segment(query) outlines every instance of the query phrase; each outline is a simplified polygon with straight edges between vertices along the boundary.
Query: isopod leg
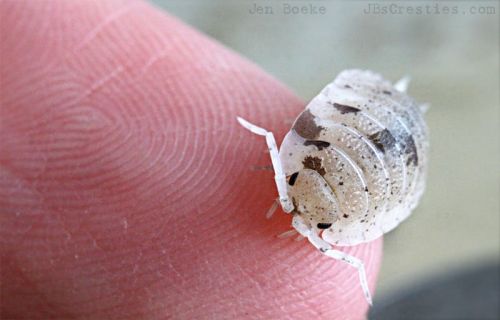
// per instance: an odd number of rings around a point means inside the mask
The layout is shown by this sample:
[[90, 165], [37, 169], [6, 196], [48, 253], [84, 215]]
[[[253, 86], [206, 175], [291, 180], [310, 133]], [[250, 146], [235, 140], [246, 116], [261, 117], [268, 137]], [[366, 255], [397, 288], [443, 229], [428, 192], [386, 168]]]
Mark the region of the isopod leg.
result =
[[271, 206], [268, 210], [266, 214], [266, 219], [271, 219], [271, 218], [278, 207], [280, 203], [279, 198], [276, 198], [272, 205]]
[[289, 199], [287, 191], [287, 185], [286, 178], [279, 156], [278, 148], [273, 134], [270, 132], [251, 123], [240, 117], [237, 117], [238, 122], [244, 127], [250, 131], [256, 134], [261, 135], [266, 137], [266, 140], [275, 173], [275, 180], [277, 187], [279, 195], [279, 199], [282, 207], [284, 211], [288, 213], [292, 212], [294, 208], [291, 200]]
[[293, 229], [291, 230], [289, 230], [284, 232], [279, 235], [278, 234], [278, 238], [285, 239], [293, 236], [297, 234], [297, 231]]
[[317, 248], [323, 254], [333, 259], [344, 262], [354, 267], [358, 270], [361, 288], [368, 303], [372, 306], [372, 298], [369, 289], [365, 270], [363, 262], [357, 258], [340, 251], [333, 249], [331, 245], [320, 237], [318, 230], [314, 230], [304, 222], [301, 216], [295, 215], [292, 222], [292, 226], [303, 236], [307, 238], [311, 244]]
[[301, 241], [305, 239], [305, 237], [299, 234], [295, 239], [296, 242]]

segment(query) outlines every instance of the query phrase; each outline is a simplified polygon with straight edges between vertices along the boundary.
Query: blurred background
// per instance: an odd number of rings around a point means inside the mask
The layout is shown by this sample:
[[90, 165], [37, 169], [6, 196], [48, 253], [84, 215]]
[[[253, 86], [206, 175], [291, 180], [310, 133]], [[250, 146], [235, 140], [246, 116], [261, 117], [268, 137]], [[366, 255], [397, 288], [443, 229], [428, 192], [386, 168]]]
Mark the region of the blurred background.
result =
[[[375, 70], [393, 81], [408, 73], [413, 79], [409, 92], [419, 101], [432, 103], [426, 116], [431, 134], [431, 155], [427, 189], [420, 205], [406, 222], [385, 237], [384, 257], [371, 319], [406, 319], [405, 315], [419, 315], [418, 319], [498, 319], [500, 242], [499, 179], [500, 168], [499, 111], [499, 1], [377, 1], [277, 0], [153, 0], [155, 4], [248, 58], [286, 84], [307, 102], [342, 70], [348, 68], [363, 68]], [[304, 7], [308, 10], [297, 13], [297, 8]]]

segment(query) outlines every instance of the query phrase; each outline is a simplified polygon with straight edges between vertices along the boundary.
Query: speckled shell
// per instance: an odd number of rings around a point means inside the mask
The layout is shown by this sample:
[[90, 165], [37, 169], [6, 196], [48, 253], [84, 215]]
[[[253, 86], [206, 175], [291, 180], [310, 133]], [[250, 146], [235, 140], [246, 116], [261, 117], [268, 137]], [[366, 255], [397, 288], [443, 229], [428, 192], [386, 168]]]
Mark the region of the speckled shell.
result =
[[314, 98], [296, 120], [292, 129], [286, 136], [280, 148], [280, 158], [288, 179], [288, 193], [295, 206], [294, 214], [299, 214], [315, 228], [324, 229], [322, 236], [329, 243], [337, 245], [352, 245], [373, 240], [394, 228], [411, 214], [424, 190], [427, 163], [428, 133], [419, 105], [405, 93], [396, 90], [392, 84], [373, 72], [357, 70], [346, 70], [341, 73]]

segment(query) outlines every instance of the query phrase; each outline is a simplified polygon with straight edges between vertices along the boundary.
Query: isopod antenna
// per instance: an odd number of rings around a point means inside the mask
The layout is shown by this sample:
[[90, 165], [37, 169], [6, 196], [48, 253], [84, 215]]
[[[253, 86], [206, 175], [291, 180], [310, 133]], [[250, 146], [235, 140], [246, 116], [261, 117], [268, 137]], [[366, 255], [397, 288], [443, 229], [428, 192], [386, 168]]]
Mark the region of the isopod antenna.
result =
[[286, 176], [283, 169], [279, 156], [278, 148], [273, 133], [255, 125], [240, 117], [237, 117], [237, 121], [244, 127], [250, 131], [258, 135], [265, 136], [270, 155], [275, 173], [275, 180], [277, 187], [279, 195], [279, 199], [282, 207], [284, 211], [288, 213], [292, 212], [294, 208], [292, 203], [288, 195], [287, 189]]
[[359, 259], [346, 253], [333, 249], [331, 245], [320, 237], [318, 231], [307, 225], [299, 215], [294, 215], [292, 222], [292, 226], [303, 236], [307, 238], [312, 245], [325, 255], [333, 259], [344, 262], [356, 268], [358, 272], [360, 284], [367, 302], [372, 306], [372, 299], [363, 262]]

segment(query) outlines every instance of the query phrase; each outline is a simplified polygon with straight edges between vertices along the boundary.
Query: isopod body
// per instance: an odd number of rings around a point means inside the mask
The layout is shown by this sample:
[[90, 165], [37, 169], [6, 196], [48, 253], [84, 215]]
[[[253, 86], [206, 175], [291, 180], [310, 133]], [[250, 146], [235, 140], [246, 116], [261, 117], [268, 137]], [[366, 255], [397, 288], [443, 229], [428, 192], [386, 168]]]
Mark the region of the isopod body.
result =
[[352, 265], [358, 269], [361, 285], [367, 301], [372, 302], [362, 261], [335, 249], [331, 246], [350, 246], [374, 240], [393, 229], [410, 215], [424, 192], [429, 148], [428, 129], [422, 117], [427, 105], [420, 105], [405, 93], [409, 79], [403, 78], [394, 85], [374, 72], [354, 69], [343, 71], [314, 98], [310, 102], [297, 118], [284, 139], [279, 151], [272, 133], [241, 118], [237, 119], [244, 127], [257, 134], [265, 136], [273, 165], [280, 203], [284, 211], [292, 214], [292, 227], [325, 255]]
[[398, 90], [379, 75], [369, 71], [347, 70], [341, 73], [315, 97], [298, 117], [289, 133], [285, 137], [279, 152], [285, 175], [294, 179], [288, 179], [288, 193], [295, 207], [294, 213], [304, 216], [305, 224], [324, 229], [322, 236], [327, 242], [337, 245], [352, 245], [373, 240], [394, 228], [411, 214], [424, 190], [427, 162], [428, 134], [420, 106], [404, 92]]

